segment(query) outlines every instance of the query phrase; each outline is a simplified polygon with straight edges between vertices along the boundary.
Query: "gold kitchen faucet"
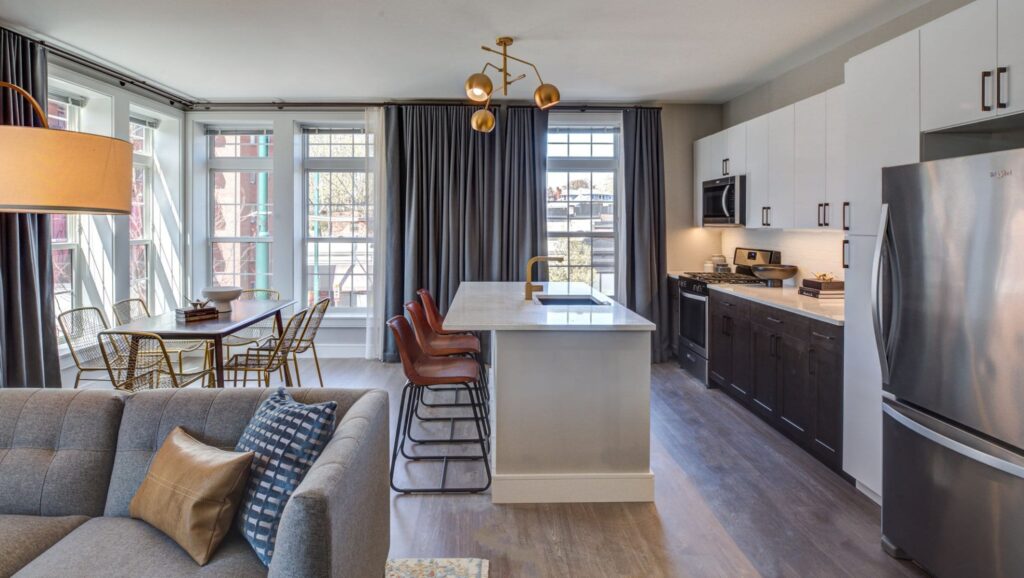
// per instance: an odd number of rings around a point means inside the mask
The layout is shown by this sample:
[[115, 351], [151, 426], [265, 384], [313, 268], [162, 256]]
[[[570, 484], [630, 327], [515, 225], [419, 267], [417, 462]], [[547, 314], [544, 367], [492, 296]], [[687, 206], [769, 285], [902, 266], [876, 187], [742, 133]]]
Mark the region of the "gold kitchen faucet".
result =
[[542, 261], [546, 262], [550, 261], [557, 262], [562, 262], [564, 258], [560, 257], [535, 256], [528, 261], [526, 269], [525, 296], [525, 301], [531, 301], [533, 294], [542, 290], [542, 285], [532, 283], [532, 273], [534, 264]]

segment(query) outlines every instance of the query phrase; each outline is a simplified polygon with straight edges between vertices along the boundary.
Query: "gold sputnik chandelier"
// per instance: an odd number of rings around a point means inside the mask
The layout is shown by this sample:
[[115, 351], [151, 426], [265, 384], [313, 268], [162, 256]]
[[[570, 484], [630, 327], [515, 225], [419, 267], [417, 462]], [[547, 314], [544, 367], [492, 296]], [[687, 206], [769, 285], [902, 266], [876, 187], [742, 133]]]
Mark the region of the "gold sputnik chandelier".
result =
[[509, 55], [507, 48], [514, 42], [512, 37], [499, 37], [495, 42], [502, 49], [499, 51], [487, 46], [481, 46], [482, 50], [501, 56], [502, 60], [500, 67], [489, 62], [485, 63], [481, 72], [470, 75], [465, 84], [466, 94], [471, 101], [484, 103], [483, 108], [475, 112], [471, 118], [471, 127], [478, 132], [490, 133], [495, 127], [495, 116], [489, 109], [494, 86], [486, 72], [489, 67], [501, 74], [501, 89], [504, 96], [508, 95], [509, 85], [527, 77], [526, 73], [513, 77], [508, 68], [508, 61], [512, 60], [530, 66], [538, 79], [539, 84], [534, 93], [534, 100], [539, 109], [547, 109], [557, 104], [560, 100], [560, 93], [555, 85], [544, 83], [535, 64]]

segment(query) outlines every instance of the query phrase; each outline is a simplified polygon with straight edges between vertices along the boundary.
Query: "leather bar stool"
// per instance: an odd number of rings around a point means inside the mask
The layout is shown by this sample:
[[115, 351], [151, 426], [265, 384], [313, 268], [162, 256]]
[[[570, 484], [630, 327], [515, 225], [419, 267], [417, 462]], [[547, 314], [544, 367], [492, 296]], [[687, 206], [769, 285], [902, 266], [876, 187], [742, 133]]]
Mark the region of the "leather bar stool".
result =
[[[417, 292], [423, 307], [427, 322], [435, 334], [443, 336], [472, 335], [472, 332], [462, 332], [445, 330], [443, 326], [444, 322], [444, 317], [437, 306], [435, 301], [429, 291], [424, 288], [420, 288]], [[480, 363], [482, 371], [483, 382], [486, 387], [489, 380], [489, 376], [484, 363], [482, 354], [478, 352], [472, 356]], [[484, 392], [489, 396], [489, 390], [485, 387]], [[479, 338], [477, 338], [478, 348], [479, 350]]]
[[[478, 369], [474, 360], [463, 358], [430, 356], [422, 350], [408, 321], [403, 316], [395, 316], [387, 323], [393, 334], [407, 381], [402, 392], [396, 427], [390, 472], [391, 487], [398, 493], [473, 493], [485, 491], [491, 485], [491, 474], [489, 460], [489, 441], [484, 432], [482, 423], [485, 417], [480, 410], [484, 401], [478, 398]], [[477, 437], [473, 438], [454, 439], [454, 421], [448, 439], [420, 440], [420, 444], [479, 444], [481, 455], [452, 455], [446, 454], [410, 455], [405, 448], [412, 425], [412, 421], [424, 390], [430, 386], [443, 384], [456, 385], [464, 388], [475, 403], [471, 405]], [[442, 461], [441, 484], [437, 487], [402, 488], [395, 484], [394, 474], [399, 454], [410, 461]], [[482, 461], [487, 481], [483, 486], [446, 488], [448, 464], [452, 461]]]
[[[419, 344], [425, 354], [436, 357], [470, 356], [476, 362], [478, 381], [474, 384], [481, 399], [488, 400], [489, 396], [484, 385], [484, 368], [479, 362], [480, 342], [474, 335], [460, 334], [438, 335], [429, 324], [421, 304], [411, 300], [404, 305], [412, 324]], [[460, 388], [448, 388], [444, 390], [428, 388], [432, 391], [454, 391], [455, 399], [453, 403], [428, 403], [425, 399], [421, 399], [421, 405], [431, 408], [466, 408], [473, 402], [459, 402]], [[469, 417], [425, 417], [417, 412], [416, 417], [422, 421], [465, 421], [473, 419]], [[485, 404], [480, 408], [485, 417], [489, 417], [489, 405]], [[484, 423], [485, 434], [490, 435], [490, 426], [488, 418]]]
[[427, 289], [421, 287], [417, 292], [423, 306], [427, 320], [434, 332], [440, 335], [453, 335], [468, 334], [471, 332], [466, 332], [448, 331], [443, 328], [444, 316], [442, 316], [432, 296]]

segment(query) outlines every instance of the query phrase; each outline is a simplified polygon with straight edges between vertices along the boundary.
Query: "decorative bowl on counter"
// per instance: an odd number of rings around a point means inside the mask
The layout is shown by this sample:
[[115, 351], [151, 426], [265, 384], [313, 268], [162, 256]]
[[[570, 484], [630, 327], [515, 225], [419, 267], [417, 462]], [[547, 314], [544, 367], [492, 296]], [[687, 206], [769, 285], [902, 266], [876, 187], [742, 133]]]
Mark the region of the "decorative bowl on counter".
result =
[[781, 287], [783, 280], [791, 278], [797, 274], [798, 268], [792, 265], [768, 264], [756, 264], [751, 266], [752, 271], [755, 276], [766, 281], [767, 287]]
[[227, 313], [231, 312], [231, 302], [236, 299], [241, 295], [241, 288], [236, 286], [223, 286], [221, 287], [209, 287], [202, 290], [203, 296], [210, 300], [219, 313]]

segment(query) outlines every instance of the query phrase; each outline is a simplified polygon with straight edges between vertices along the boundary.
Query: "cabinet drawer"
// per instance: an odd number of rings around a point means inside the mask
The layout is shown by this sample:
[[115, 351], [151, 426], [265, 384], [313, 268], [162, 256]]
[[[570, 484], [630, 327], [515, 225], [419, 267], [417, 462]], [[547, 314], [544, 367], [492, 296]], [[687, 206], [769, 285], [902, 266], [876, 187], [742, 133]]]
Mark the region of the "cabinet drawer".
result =
[[792, 336], [803, 340], [807, 338], [810, 322], [807, 318], [783, 310], [754, 303], [750, 303], [750, 317], [751, 321], [779, 333]]
[[712, 290], [710, 297], [710, 309], [719, 311], [735, 319], [740, 319], [744, 320], [749, 319], [749, 314], [752, 303], [747, 300]]
[[819, 348], [824, 351], [842, 353], [843, 349], [843, 327], [814, 321], [809, 323], [807, 338], [812, 347]]

